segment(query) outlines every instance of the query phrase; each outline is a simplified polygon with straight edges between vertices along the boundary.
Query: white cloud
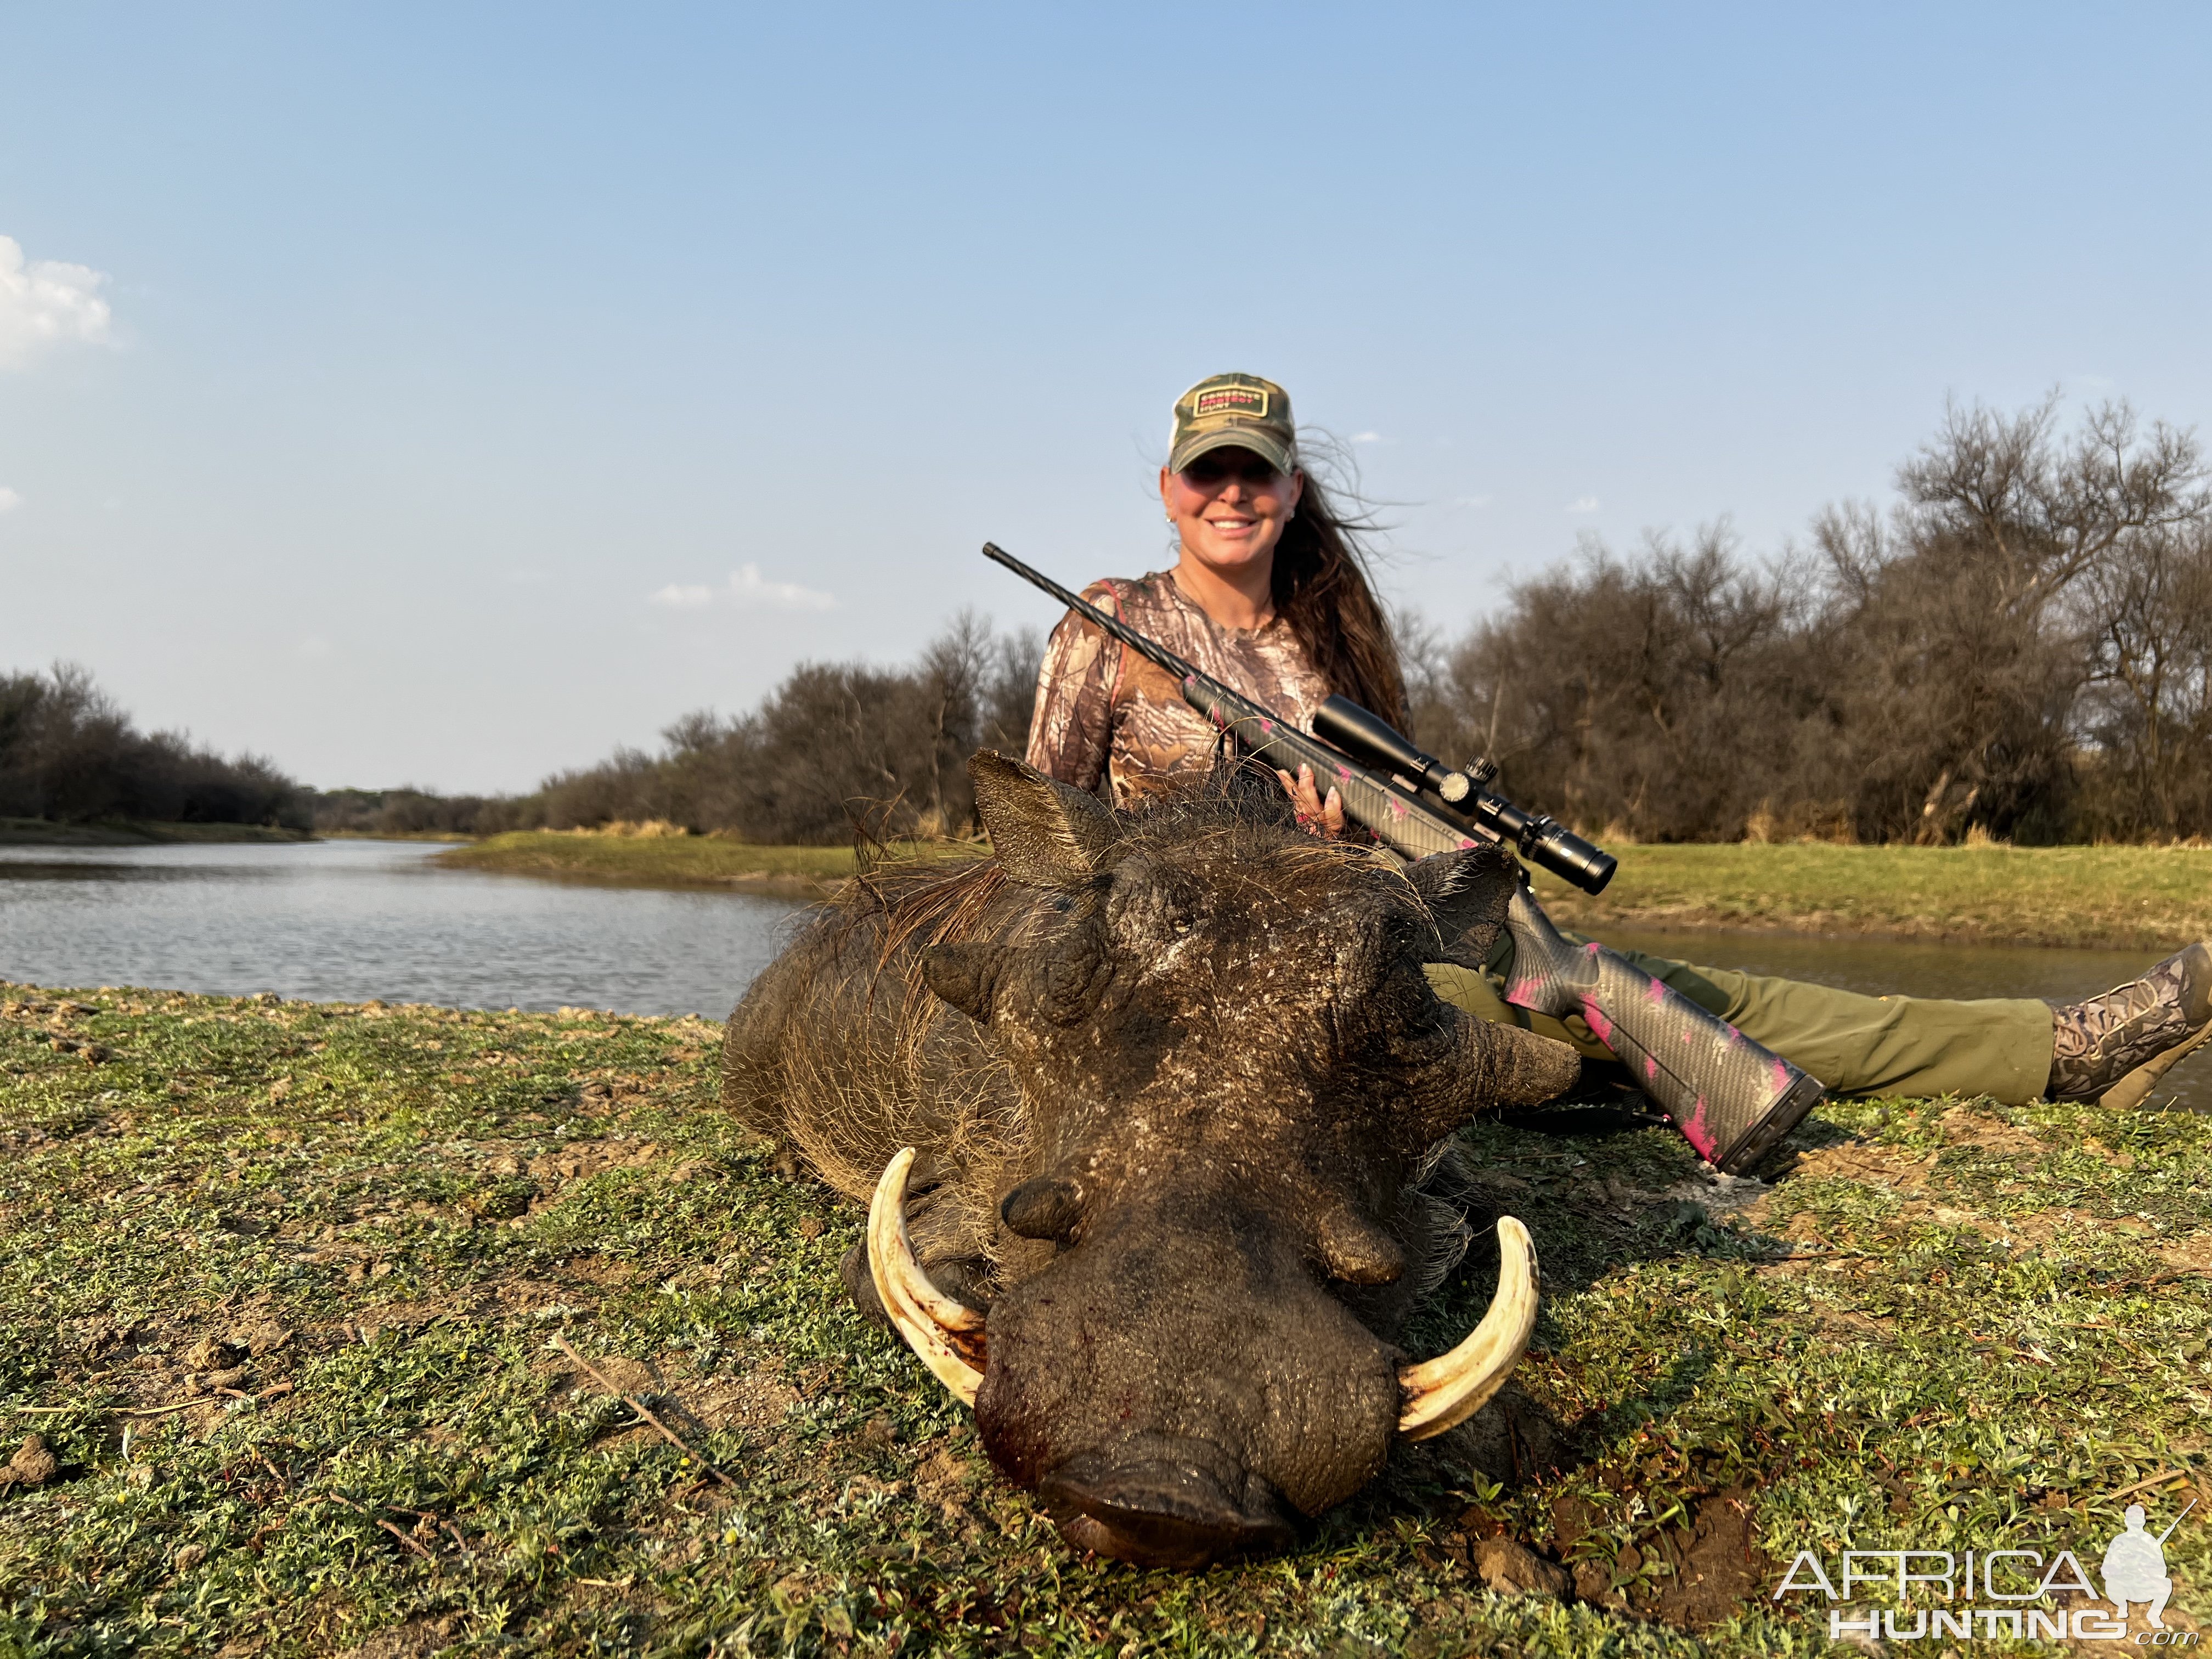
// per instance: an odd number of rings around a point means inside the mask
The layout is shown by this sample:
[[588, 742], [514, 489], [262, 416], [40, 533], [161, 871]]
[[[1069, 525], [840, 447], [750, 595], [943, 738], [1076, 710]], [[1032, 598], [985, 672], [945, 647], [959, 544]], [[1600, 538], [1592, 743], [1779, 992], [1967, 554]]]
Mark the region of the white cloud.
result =
[[1569, 514], [1586, 514], [1598, 513], [1601, 505], [1598, 498], [1594, 495], [1585, 495], [1570, 502], [1564, 510]]
[[1352, 434], [1348, 441], [1357, 445], [1360, 445], [1387, 442], [1387, 439], [1378, 432], [1369, 430]]
[[1453, 498], [1451, 506], [1460, 508], [1479, 508], [1486, 507], [1492, 503], [1492, 496], [1487, 494], [1462, 495]]
[[768, 580], [756, 563], [748, 563], [733, 571], [722, 588], [702, 585], [669, 584], [648, 595], [650, 603], [678, 609], [701, 609], [719, 604], [738, 609], [759, 608], [825, 611], [835, 608], [837, 602], [833, 594], [793, 583]]
[[295, 647], [296, 655], [305, 659], [313, 660], [326, 658], [331, 654], [334, 647], [330, 640], [319, 635], [310, 635], [301, 641]]
[[764, 581], [757, 564], [747, 563], [731, 575], [729, 594], [735, 603], [763, 603], [780, 608], [820, 610], [833, 609], [837, 602], [830, 593], [791, 583]]
[[0, 514], [11, 512], [21, 505], [23, 499], [20, 493], [12, 488], [0, 486]]
[[110, 280], [105, 274], [83, 265], [49, 260], [27, 261], [21, 246], [12, 238], [0, 235], [0, 368], [21, 367], [43, 348], [70, 342], [100, 344], [112, 343], [111, 307], [98, 291]]
[[714, 589], [703, 585], [686, 586], [670, 584], [649, 595], [649, 602], [675, 608], [700, 608], [710, 605], [714, 598]]

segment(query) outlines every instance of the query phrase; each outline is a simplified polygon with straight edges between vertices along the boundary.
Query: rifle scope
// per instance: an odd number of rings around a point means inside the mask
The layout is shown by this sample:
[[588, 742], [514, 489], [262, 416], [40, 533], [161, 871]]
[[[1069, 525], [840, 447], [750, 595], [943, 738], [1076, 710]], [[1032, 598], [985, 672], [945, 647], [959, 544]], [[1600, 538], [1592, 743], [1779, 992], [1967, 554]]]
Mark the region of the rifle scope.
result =
[[1546, 815], [1530, 812], [1425, 753], [1381, 718], [1344, 696], [1332, 695], [1314, 714], [1314, 733], [1364, 762], [1396, 774], [1437, 796], [1448, 809], [1482, 831], [1516, 848], [1529, 861], [1592, 895], [1601, 892], [1613, 876], [1618, 860]]

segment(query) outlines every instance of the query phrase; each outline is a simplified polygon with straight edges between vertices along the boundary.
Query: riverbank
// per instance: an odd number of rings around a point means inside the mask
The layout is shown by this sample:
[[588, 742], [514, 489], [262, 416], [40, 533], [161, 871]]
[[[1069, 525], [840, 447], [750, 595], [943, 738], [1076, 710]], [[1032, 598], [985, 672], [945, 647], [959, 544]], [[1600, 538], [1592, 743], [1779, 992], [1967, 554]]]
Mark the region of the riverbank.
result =
[[131, 846], [165, 844], [301, 842], [316, 838], [309, 832], [261, 825], [168, 823], [137, 820], [107, 820], [89, 823], [64, 823], [42, 819], [0, 817], [0, 845]]
[[[856, 857], [851, 847], [761, 846], [713, 836], [648, 836], [526, 830], [501, 835], [439, 854], [434, 861], [445, 867], [656, 887], [703, 887], [798, 897], [818, 897], [834, 890], [854, 875]], [[988, 851], [979, 843], [899, 843], [892, 851], [902, 856], [970, 856]]]
[[1662, 929], [1740, 929], [1948, 941], [2167, 951], [2212, 934], [2212, 848], [1929, 848], [1740, 844], [1624, 846], [1614, 849], [1620, 867], [1605, 893], [1594, 899], [1546, 875], [1536, 882], [1546, 908], [1560, 924], [1595, 932], [1608, 925]]
[[[528, 1651], [1025, 1651], [1039, 1653], [1519, 1650], [1763, 1654], [1819, 1645], [1826, 1602], [1771, 1594], [1797, 1550], [1877, 1549], [2074, 1551], [2093, 1572], [2127, 1502], [2145, 1504], [2155, 1532], [2211, 1485], [2201, 1415], [2212, 1331], [2212, 1121], [2185, 1114], [2108, 1118], [2087, 1107], [1896, 1102], [1826, 1105], [1784, 1145], [1772, 1186], [1706, 1182], [1678, 1137], [1572, 1116], [1468, 1132], [1483, 1202], [1526, 1220], [1545, 1258], [1545, 1311], [1502, 1411], [1395, 1459], [1290, 1558], [1176, 1577], [1080, 1559], [980, 1455], [971, 1420], [900, 1346], [852, 1313], [836, 1273], [861, 1218], [810, 1179], [788, 1179], [715, 1108], [718, 1026], [697, 1021], [0, 988], [0, 1461], [1, 1647], [197, 1655], [249, 1640], [258, 1651], [419, 1653], [492, 1642]], [[1568, 1565], [1582, 1598], [1570, 1604], [1490, 1594], [1476, 1563], [1501, 1534]], [[2167, 1540], [2172, 1626], [2191, 1629], [2212, 1572], [2212, 1529], [2188, 1521]], [[1479, 1259], [1407, 1335], [1420, 1353], [1454, 1340], [1488, 1298]], [[670, 1445], [614, 1389], [635, 1397], [685, 1444]]]
[[[1595, 900], [1541, 873], [1536, 883], [1547, 910], [1563, 925], [1595, 931], [1608, 926], [1665, 930], [1732, 929], [1944, 941], [2167, 951], [2212, 934], [2212, 848], [1927, 848], [1740, 844], [1620, 846], [1619, 872], [1605, 893]], [[809, 897], [833, 890], [853, 873], [851, 848], [759, 846], [715, 836], [608, 835], [538, 831], [501, 835], [437, 855], [441, 866], [656, 887], [702, 886]], [[965, 843], [916, 843], [896, 850], [958, 856], [981, 849]]]

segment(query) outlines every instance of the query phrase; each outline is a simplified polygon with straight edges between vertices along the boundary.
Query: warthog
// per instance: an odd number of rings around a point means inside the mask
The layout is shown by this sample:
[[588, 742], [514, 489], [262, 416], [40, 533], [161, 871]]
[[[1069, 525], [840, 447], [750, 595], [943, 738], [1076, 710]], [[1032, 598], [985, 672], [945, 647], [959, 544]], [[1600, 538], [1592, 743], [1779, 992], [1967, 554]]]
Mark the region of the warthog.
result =
[[839, 1191], [873, 1200], [866, 1251], [848, 1256], [844, 1277], [866, 1310], [889, 1317], [936, 1374], [974, 1407], [982, 1443], [999, 1470], [1038, 1496], [1072, 1544], [1145, 1565], [1185, 1566], [1293, 1540], [1296, 1523], [1348, 1498], [1378, 1471], [1395, 1436], [1441, 1432], [1487, 1400], [1520, 1355], [1534, 1316], [1534, 1254], [1518, 1222], [1500, 1221], [1501, 1285], [1488, 1316], [1451, 1354], [1414, 1366], [1390, 1342], [1412, 1304], [1458, 1257], [1466, 1224], [1420, 1190], [1441, 1141], [1483, 1108], [1551, 1098], [1577, 1076], [1571, 1048], [1462, 1013], [1433, 995], [1421, 964], [1486, 949], [1501, 923], [1514, 876], [1503, 854], [1479, 848], [1399, 870], [1368, 852], [1302, 832], [1279, 791], [1231, 775], [1127, 813], [988, 751], [969, 763], [995, 859], [965, 867], [908, 869], [857, 881], [809, 924], [736, 1008], [725, 1042], [725, 1099], [750, 1126], [786, 1140]]

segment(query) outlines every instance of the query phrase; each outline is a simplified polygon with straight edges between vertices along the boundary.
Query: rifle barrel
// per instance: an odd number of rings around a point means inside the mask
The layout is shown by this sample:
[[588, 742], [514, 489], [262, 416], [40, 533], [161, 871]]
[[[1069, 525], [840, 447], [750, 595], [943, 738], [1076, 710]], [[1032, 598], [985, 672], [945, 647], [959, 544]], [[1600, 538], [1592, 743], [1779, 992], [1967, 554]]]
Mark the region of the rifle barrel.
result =
[[[1330, 698], [1309, 735], [1001, 549], [987, 541], [981, 552], [1176, 678], [1188, 701], [1268, 764], [1289, 769], [1310, 763], [1318, 781], [1334, 773], [1348, 812], [1408, 860], [1474, 844], [1473, 835], [1512, 845], [1525, 858], [1595, 895], [1607, 884], [1615, 870], [1614, 859], [1543, 815], [1525, 811], [1502, 796], [1475, 787], [1461, 806], [1453, 805], [1436, 788], [1448, 770], [1378, 718], [1340, 696]], [[1391, 772], [1403, 768], [1416, 785], [1438, 795], [1433, 802], [1406, 793], [1389, 780]]]
[[1180, 680], [1199, 675], [1194, 666], [994, 544], [987, 541], [981, 550], [987, 556], [1060, 601], [1067, 607]]

